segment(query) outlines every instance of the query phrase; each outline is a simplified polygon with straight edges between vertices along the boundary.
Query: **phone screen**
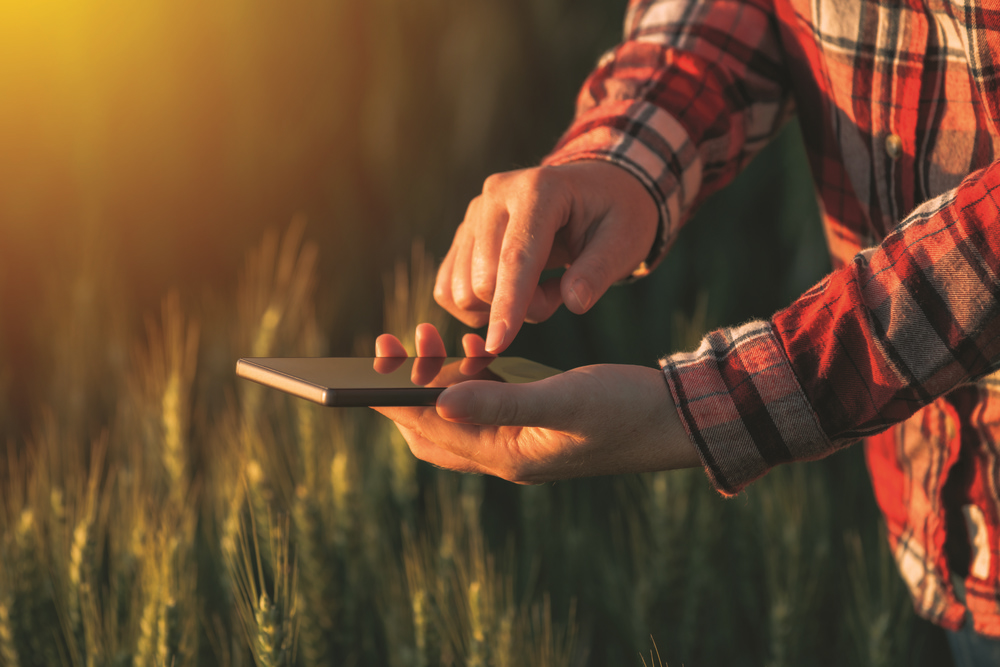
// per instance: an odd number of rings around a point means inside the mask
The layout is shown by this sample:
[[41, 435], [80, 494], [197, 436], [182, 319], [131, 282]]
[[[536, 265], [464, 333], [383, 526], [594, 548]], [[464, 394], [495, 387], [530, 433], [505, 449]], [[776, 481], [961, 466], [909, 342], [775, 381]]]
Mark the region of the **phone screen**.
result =
[[327, 357], [323, 358], [244, 358], [237, 362], [236, 371], [238, 376], [326, 406], [348, 407], [369, 406], [410, 406], [433, 405], [438, 395], [448, 386], [468, 380], [487, 380], [520, 383], [538, 380], [555, 375], [560, 371], [526, 359], [514, 357], [422, 358], [390, 358]]

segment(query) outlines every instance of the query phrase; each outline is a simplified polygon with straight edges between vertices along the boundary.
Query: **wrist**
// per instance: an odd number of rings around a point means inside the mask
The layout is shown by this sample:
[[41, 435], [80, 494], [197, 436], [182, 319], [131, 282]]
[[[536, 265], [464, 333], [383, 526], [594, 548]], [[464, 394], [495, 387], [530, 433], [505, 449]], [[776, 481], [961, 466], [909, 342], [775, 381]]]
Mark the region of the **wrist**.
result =
[[701, 463], [698, 453], [681, 421], [678, 411], [662, 371], [643, 367], [646, 384], [650, 398], [649, 413], [653, 424], [650, 431], [654, 436], [646, 446], [650, 457], [648, 472], [685, 468], [700, 467]]
[[594, 457], [595, 464], [601, 468], [590, 474], [608, 474], [641, 473], [701, 466], [700, 459], [685, 430], [662, 372], [653, 368], [631, 365], [588, 367], [596, 370], [603, 368], [613, 369], [614, 384], [605, 380], [601, 383], [609, 398], [596, 418], [607, 425], [602, 448], [604, 455]]

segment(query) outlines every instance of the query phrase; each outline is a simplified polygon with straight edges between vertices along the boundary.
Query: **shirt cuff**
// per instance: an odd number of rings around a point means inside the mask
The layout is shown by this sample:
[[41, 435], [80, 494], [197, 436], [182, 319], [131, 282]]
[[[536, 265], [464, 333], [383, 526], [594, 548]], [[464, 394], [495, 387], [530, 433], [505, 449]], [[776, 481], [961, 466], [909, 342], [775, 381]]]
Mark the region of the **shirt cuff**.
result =
[[833, 452], [835, 448], [821, 428], [814, 411], [805, 396], [780, 343], [768, 322], [755, 321], [736, 328], [723, 329], [707, 334], [696, 352], [670, 355], [660, 362], [681, 420], [714, 486], [725, 495], [734, 495], [779, 463], [819, 458]]
[[687, 132], [672, 115], [651, 103], [630, 101], [604, 104], [581, 114], [563, 137], [552, 153], [541, 164], [552, 166], [585, 160], [603, 160], [617, 165], [633, 174], [653, 197], [659, 212], [658, 234], [647, 258], [633, 273], [633, 277], [645, 276], [660, 261], [675, 239], [686, 213], [694, 201], [701, 186], [702, 160]]

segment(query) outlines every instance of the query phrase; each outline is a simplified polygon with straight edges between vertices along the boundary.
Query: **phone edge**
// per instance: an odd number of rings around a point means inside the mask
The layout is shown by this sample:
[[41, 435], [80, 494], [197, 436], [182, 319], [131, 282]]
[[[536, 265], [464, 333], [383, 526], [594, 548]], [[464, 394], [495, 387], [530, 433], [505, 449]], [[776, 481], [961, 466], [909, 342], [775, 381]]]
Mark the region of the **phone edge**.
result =
[[280, 390], [295, 396], [323, 405], [332, 405], [328, 402], [330, 389], [268, 368], [257, 365], [245, 358], [237, 360], [236, 371], [237, 376], [255, 382], [264, 386]]
[[235, 369], [237, 376], [257, 383], [327, 407], [410, 407], [433, 406], [444, 387], [423, 387], [408, 389], [343, 389], [337, 390], [312, 383], [297, 377], [255, 364], [248, 358], [239, 358]]

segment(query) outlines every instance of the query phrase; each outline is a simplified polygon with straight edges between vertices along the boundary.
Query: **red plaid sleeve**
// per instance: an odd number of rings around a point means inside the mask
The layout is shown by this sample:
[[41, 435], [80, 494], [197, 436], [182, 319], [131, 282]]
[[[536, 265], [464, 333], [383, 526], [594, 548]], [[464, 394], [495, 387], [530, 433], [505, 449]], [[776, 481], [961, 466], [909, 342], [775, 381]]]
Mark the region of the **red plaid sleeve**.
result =
[[606, 160], [635, 174], [656, 200], [660, 215], [660, 233], [644, 270], [661, 258], [691, 211], [706, 197], [726, 184], [776, 132], [792, 110], [768, 0], [631, 0], [626, 21], [624, 42], [603, 58], [580, 92], [575, 120], [544, 164], [555, 165], [583, 159]]
[[710, 333], [696, 352], [669, 356], [661, 363], [681, 417], [717, 489], [727, 494], [735, 493], [778, 463], [821, 457], [863, 436], [881, 432], [957, 386], [1000, 368], [1000, 161], [970, 175], [961, 186], [921, 206], [878, 246], [858, 254], [852, 263], [831, 274], [771, 320]]

